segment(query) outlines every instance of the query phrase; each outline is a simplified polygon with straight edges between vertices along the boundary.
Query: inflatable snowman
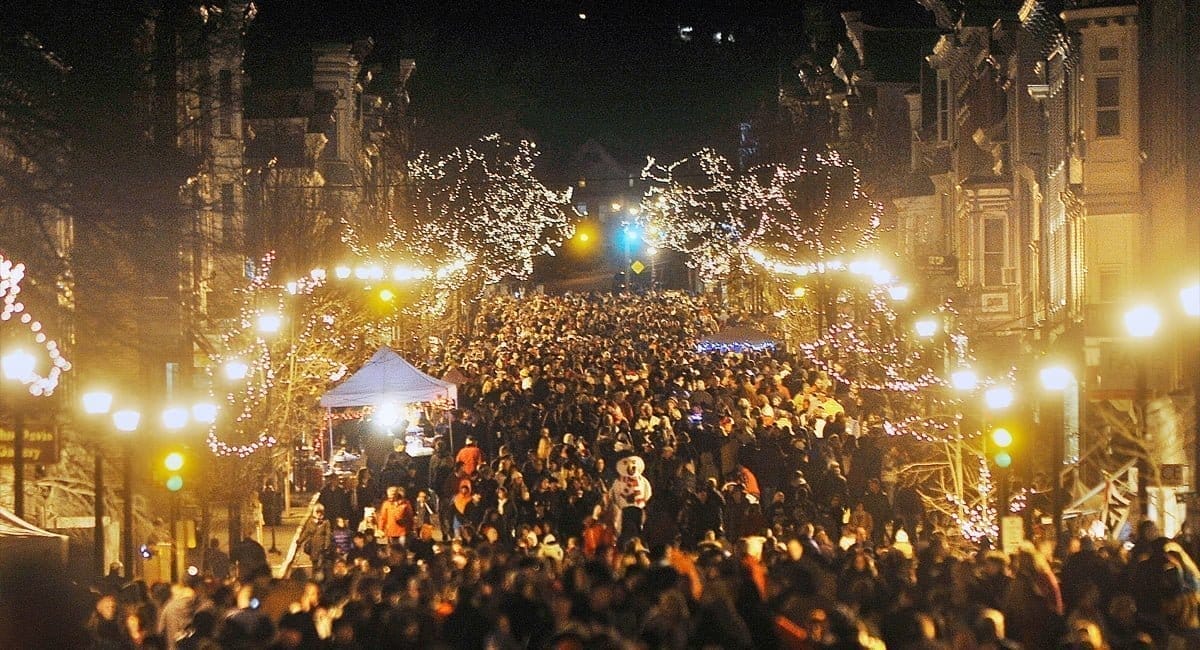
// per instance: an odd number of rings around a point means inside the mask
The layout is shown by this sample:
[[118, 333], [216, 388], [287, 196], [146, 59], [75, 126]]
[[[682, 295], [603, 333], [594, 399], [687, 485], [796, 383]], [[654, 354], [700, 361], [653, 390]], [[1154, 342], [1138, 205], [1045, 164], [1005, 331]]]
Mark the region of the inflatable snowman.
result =
[[640, 537], [645, 505], [652, 495], [651, 483], [643, 476], [645, 465], [643, 459], [637, 456], [628, 456], [617, 461], [616, 466], [618, 477], [612, 484], [610, 495], [615, 508], [620, 514], [616, 522], [620, 542], [639, 536]]

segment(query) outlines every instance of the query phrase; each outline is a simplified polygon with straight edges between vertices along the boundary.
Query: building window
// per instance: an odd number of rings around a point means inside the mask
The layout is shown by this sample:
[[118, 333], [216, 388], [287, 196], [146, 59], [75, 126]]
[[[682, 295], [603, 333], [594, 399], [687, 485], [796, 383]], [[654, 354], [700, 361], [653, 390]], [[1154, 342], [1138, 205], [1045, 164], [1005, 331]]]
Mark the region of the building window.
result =
[[1120, 77], [1099, 77], [1096, 81], [1096, 132], [1098, 137], [1111, 137], [1120, 135]]
[[1099, 61], [1107, 62], [1120, 60], [1120, 47], [1110, 46], [1108, 47], [1100, 47], [1098, 51], [1098, 57]]
[[1124, 291], [1124, 277], [1122, 271], [1118, 268], [1106, 268], [1099, 271], [1099, 302], [1110, 303], [1118, 301], [1123, 297]]
[[1004, 217], [990, 217], [983, 220], [983, 259], [984, 265], [983, 282], [984, 286], [1004, 286], [1004, 269], [1007, 258], [1006, 249], [1006, 226]]
[[577, 213], [582, 216], [588, 216], [588, 204], [585, 202], [579, 202], [574, 205], [574, 208]]
[[232, 135], [233, 127], [233, 108], [234, 104], [233, 89], [233, 80], [232, 71], [228, 70], [221, 70], [219, 73], [219, 135], [226, 136]]
[[937, 118], [938, 140], [944, 142], [950, 140], [951, 136], [950, 123], [951, 125], [951, 99], [949, 87], [949, 80], [945, 78], [939, 78], [937, 82]]
[[235, 243], [236, 239], [236, 204], [234, 188], [233, 184], [223, 184], [220, 191], [221, 211], [221, 226], [222, 241], [227, 245], [231, 245]]

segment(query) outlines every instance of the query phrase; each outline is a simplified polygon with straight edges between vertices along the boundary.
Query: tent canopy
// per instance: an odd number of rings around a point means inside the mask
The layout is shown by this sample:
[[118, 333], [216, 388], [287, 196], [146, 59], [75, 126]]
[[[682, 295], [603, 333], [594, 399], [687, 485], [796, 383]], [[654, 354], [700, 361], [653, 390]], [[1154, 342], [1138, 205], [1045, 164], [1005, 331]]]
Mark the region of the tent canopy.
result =
[[387, 346], [380, 348], [363, 367], [337, 386], [324, 394], [320, 399], [320, 406], [329, 408], [375, 406], [389, 402], [406, 404], [433, 401], [443, 399], [456, 400], [456, 386], [452, 383], [440, 380], [421, 372]]
[[18, 517], [13, 512], [0, 507], [0, 564], [7, 565], [14, 562], [30, 561], [41, 562], [56, 561], [60, 564], [65, 564], [67, 559], [68, 540], [66, 536], [44, 530]]
[[734, 325], [726, 327], [719, 331], [700, 340], [697, 345], [698, 349], [703, 352], [720, 351], [727, 351], [740, 352], [750, 350], [760, 350], [772, 348], [778, 346], [778, 341], [769, 335], [750, 326], [744, 325]]

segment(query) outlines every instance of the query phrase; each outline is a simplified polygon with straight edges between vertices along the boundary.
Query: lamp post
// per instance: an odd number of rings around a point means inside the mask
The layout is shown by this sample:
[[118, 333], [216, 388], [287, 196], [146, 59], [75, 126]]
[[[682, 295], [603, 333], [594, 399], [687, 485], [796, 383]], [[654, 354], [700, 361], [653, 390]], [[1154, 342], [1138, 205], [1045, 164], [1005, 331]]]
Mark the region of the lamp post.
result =
[[[13, 432], [14, 512], [18, 518], [24, 518], [24, 471], [25, 425], [23, 405], [23, 396], [19, 395], [14, 400], [13, 413], [14, 425]], [[0, 359], [0, 366], [5, 379], [15, 381], [22, 385], [29, 383], [34, 372], [35, 360], [32, 354], [20, 349], [9, 352]]]
[[124, 434], [124, 444], [122, 506], [122, 560], [126, 578], [133, 578], [134, 545], [133, 540], [133, 465], [134, 433], [138, 428], [141, 416], [138, 411], [131, 409], [122, 409], [113, 413], [113, 422], [116, 429]]
[[106, 415], [110, 412], [113, 400], [112, 393], [105, 391], [92, 391], [83, 394], [82, 403], [84, 411], [93, 421], [95, 439], [94, 444], [94, 538], [93, 559], [94, 569], [98, 575], [104, 575], [105, 538], [103, 522], [105, 515], [104, 493], [105, 489], [104, 474], [103, 432], [96, 420], [101, 416]]
[[[1136, 374], [1135, 387], [1135, 411], [1137, 419], [1136, 433], [1142, 450], [1138, 459], [1138, 486], [1139, 512], [1144, 518], [1149, 512], [1149, 506], [1147, 476], [1149, 465], [1147, 455], [1148, 430], [1146, 420], [1149, 397], [1147, 374], [1147, 351], [1145, 345], [1140, 345], [1135, 357]], [[1140, 343], [1147, 343], [1157, 332], [1162, 323], [1161, 315], [1152, 305], [1144, 304], [1133, 307], [1124, 314], [1124, 323], [1128, 334]]]
[[[1200, 495], [1200, 364], [1194, 363], [1195, 356], [1190, 364], [1193, 396], [1193, 461], [1192, 470], [1194, 495]], [[1195, 284], [1180, 290], [1179, 297], [1182, 309], [1185, 315], [1191, 319], [1191, 341], [1185, 349], [1191, 350], [1188, 354], [1200, 354], [1200, 284]]]
[[1059, 543], [1062, 525], [1063, 503], [1062, 467], [1064, 463], [1064, 432], [1063, 412], [1065, 407], [1064, 400], [1065, 391], [1075, 379], [1069, 369], [1057, 365], [1043, 368], [1039, 374], [1042, 387], [1055, 398], [1049, 401], [1049, 408], [1045, 410], [1047, 418], [1041, 418], [1044, 423], [1049, 418], [1048, 428], [1051, 433], [1052, 446], [1051, 461], [1052, 469], [1051, 473], [1052, 527], [1054, 532], [1056, 553], [1060, 554], [1065, 552], [1065, 546]]
[[[997, 514], [1001, 522], [1009, 513], [1010, 487], [1010, 478], [1009, 469], [1012, 461], [1006, 450], [1013, 442], [1011, 434], [1008, 430], [1002, 428], [991, 431], [991, 439], [999, 450], [995, 458], [995, 464], [997, 468], [998, 498]], [[997, 413], [1009, 409], [1015, 401], [1015, 392], [1011, 386], [1003, 385], [994, 385], [984, 391], [984, 402], [985, 410], [990, 413]], [[989, 437], [984, 436], [983, 440], [985, 445]], [[989, 429], [992, 425], [988, 423], [985, 429]]]

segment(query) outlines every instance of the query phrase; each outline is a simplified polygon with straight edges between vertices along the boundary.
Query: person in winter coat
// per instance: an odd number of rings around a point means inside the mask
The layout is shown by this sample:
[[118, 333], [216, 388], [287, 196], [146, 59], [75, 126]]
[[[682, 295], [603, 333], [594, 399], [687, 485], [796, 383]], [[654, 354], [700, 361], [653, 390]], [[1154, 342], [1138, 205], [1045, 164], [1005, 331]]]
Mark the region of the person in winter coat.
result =
[[399, 543], [406, 544], [408, 537], [412, 530], [414, 519], [414, 511], [411, 503], [407, 500], [404, 488], [390, 485], [387, 489], [387, 497], [376, 514], [376, 529], [388, 538], [391, 544]]

